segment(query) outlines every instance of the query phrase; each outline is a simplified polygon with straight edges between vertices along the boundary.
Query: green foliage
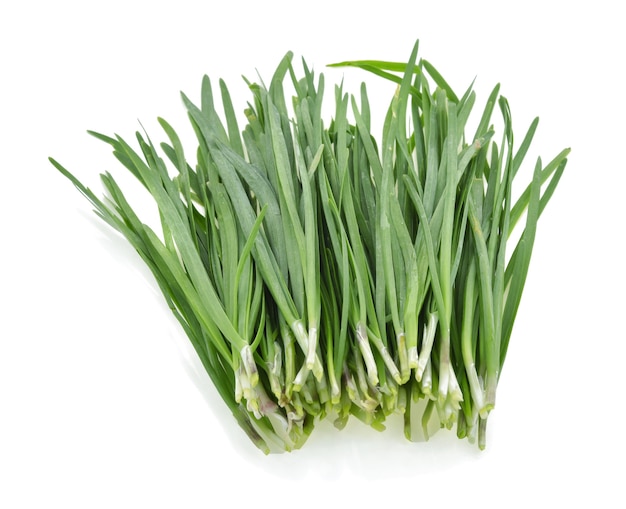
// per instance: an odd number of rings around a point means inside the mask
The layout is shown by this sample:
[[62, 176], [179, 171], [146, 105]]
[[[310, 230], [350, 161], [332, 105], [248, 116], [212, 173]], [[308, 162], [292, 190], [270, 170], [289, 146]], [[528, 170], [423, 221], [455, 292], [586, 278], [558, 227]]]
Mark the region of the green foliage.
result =
[[[219, 84], [224, 120], [217, 112], [210, 78], [203, 78], [200, 107], [183, 95], [183, 101], [198, 141], [195, 164], [189, 161], [174, 129], [164, 119], [158, 119], [169, 141], [160, 145], [164, 158], [150, 140], [137, 132], [138, 151], [121, 138], [90, 133], [111, 146], [117, 159], [146, 187], [158, 207], [161, 226], [159, 234], [140, 220], [111, 174], [101, 175], [108, 197], [102, 200], [53, 158], [50, 162], [82, 192], [101, 218], [127, 238], [154, 274], [167, 302], [189, 338], [217, 390], [251, 440], [265, 452], [296, 449], [306, 441], [316, 421], [330, 416], [341, 429], [351, 415], [380, 430], [391, 413], [403, 413], [405, 436], [412, 438], [411, 403], [425, 398], [421, 426], [426, 430], [431, 419], [484, 447], [486, 421], [495, 404], [495, 394], [528, 271], [538, 220], [564, 171], [569, 148], [544, 166], [537, 160], [531, 180], [513, 203], [513, 188], [538, 124], [534, 120], [518, 148], [514, 144], [511, 112], [497, 85], [487, 101], [475, 133], [467, 139], [467, 123], [476, 100], [471, 86], [460, 98], [433, 65], [417, 58], [417, 43], [406, 63], [359, 61], [332, 64], [360, 68], [397, 83], [379, 140], [371, 133], [369, 101], [364, 84], [358, 101], [336, 86], [334, 116], [326, 123], [322, 118], [324, 75], [317, 76], [304, 64], [303, 76], [297, 79], [290, 52], [280, 63], [268, 87], [248, 82], [253, 99], [246, 109], [247, 124], [240, 130], [226, 84]], [[491, 116], [498, 105], [504, 129], [498, 145]], [[521, 230], [509, 255], [509, 241], [516, 226]], [[294, 89], [290, 108], [286, 99], [285, 84]]]

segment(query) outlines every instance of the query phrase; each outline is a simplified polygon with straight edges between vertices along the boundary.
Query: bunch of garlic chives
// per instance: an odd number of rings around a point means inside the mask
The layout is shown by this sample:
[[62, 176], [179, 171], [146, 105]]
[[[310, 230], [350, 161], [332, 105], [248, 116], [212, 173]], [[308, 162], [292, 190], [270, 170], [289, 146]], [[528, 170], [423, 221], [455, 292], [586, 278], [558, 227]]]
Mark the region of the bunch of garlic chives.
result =
[[[163, 160], [149, 138], [137, 133], [138, 153], [120, 137], [91, 133], [113, 147], [115, 156], [144, 186], [159, 207], [160, 234], [142, 222], [109, 172], [101, 176], [109, 197], [101, 200], [55, 160], [50, 160], [91, 202], [99, 216], [125, 236], [152, 271], [167, 302], [189, 338], [217, 390], [252, 441], [263, 451], [297, 449], [306, 441], [316, 421], [332, 415], [338, 428], [343, 427], [351, 415], [380, 430], [389, 414], [403, 414], [406, 438], [413, 437], [412, 402], [427, 400], [420, 423], [427, 437], [431, 419], [484, 447], [487, 418], [496, 401], [496, 391], [527, 274], [538, 220], [563, 174], [569, 150], [562, 151], [545, 168], [538, 159], [531, 181], [513, 204], [513, 187], [538, 125], [534, 120], [519, 146], [515, 149], [511, 112], [497, 85], [488, 99], [473, 137], [466, 139], [467, 124], [476, 100], [471, 85], [460, 99], [436, 69], [426, 60], [417, 60], [417, 43], [406, 63], [359, 61], [334, 64], [361, 68], [398, 84], [386, 114], [380, 145], [371, 131], [370, 104], [364, 84], [358, 101], [335, 86], [335, 111], [329, 123], [322, 120], [324, 81], [305, 65], [303, 78], [297, 78], [289, 52], [281, 62], [267, 87], [248, 81], [253, 98], [246, 111], [247, 124], [241, 131], [226, 84], [219, 84], [224, 119], [217, 112], [210, 78], [203, 79], [199, 106], [182, 96], [198, 141], [195, 164], [189, 163], [176, 132], [164, 119], [158, 119], [169, 141], [160, 145], [170, 164]], [[503, 135], [498, 145], [491, 117], [497, 105], [502, 115]], [[520, 236], [512, 251], [506, 245], [525, 214]], [[287, 105], [285, 82], [293, 88], [292, 106]]]

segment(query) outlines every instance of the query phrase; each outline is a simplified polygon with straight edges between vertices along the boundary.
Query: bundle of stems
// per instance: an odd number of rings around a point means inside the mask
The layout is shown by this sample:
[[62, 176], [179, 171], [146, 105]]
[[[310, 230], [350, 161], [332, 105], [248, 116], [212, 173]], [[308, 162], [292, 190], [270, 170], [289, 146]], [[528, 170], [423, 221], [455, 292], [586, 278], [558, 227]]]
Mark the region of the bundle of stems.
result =
[[[358, 67], [398, 84], [387, 111], [380, 141], [372, 134], [370, 104], [364, 83], [357, 98], [344, 92], [341, 84], [334, 88], [334, 114], [328, 123], [323, 120], [324, 75], [316, 76], [303, 60], [302, 77], [297, 77], [290, 52], [283, 58], [267, 86], [246, 80], [253, 97], [245, 109], [246, 125], [241, 130], [226, 83], [219, 81], [222, 116], [218, 112], [211, 80], [204, 76], [199, 106], [181, 95], [198, 142], [194, 164], [190, 163], [176, 132], [163, 118], [158, 120], [168, 140], [157, 148], [146, 134], [136, 133], [137, 150], [119, 136], [90, 133], [111, 146], [115, 156], [153, 196], [161, 218], [158, 232], [139, 218], [111, 173], [101, 174], [107, 196], [100, 198], [53, 158], [50, 162], [82, 192], [102, 219], [126, 237], [152, 271], [171, 310], [181, 324], [217, 390], [251, 440], [265, 453], [300, 448], [318, 421], [330, 416], [341, 429], [352, 415], [380, 431], [389, 415], [402, 414], [406, 438], [413, 438], [412, 406], [423, 399], [421, 426], [426, 437], [432, 419], [485, 448], [487, 417], [495, 405], [496, 390], [528, 271], [537, 222], [564, 172], [569, 148], [544, 165], [538, 158], [530, 180], [514, 200], [513, 187], [538, 125], [535, 118], [519, 145], [514, 144], [510, 105], [495, 86], [472, 134], [466, 131], [476, 97], [471, 87], [459, 98], [429, 61], [417, 58], [418, 43], [406, 63], [355, 60], [332, 65]], [[498, 107], [504, 131], [498, 144], [492, 117]], [[286, 84], [291, 86], [291, 105], [287, 100]]]

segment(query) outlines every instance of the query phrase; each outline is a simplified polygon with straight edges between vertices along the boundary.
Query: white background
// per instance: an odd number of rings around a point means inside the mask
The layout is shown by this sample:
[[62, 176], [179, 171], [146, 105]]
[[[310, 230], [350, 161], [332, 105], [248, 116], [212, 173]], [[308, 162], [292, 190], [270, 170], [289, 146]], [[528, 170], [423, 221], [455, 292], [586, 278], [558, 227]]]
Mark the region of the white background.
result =
[[[623, 69], [626, 40], [616, 2], [387, 1], [382, 2], [326, 1], [147, 2], [111, 0], [104, 2], [5, 2], [0, 9], [0, 507], [128, 508], [149, 507], [259, 507], [484, 507], [623, 507], [625, 330], [624, 217], [626, 85]], [[202, 75], [226, 79], [240, 112], [248, 98], [241, 74], [254, 79], [256, 70], [267, 79], [287, 49], [326, 75], [328, 90], [343, 77], [353, 93], [363, 78], [371, 82], [370, 99], [384, 109], [393, 89], [355, 70], [323, 69], [326, 63], [349, 59], [406, 60], [417, 38], [422, 56], [434, 63], [459, 93], [477, 76], [478, 107], [498, 80], [511, 104], [518, 141], [535, 114], [542, 117], [528, 165], [539, 154], [547, 161], [563, 148], [573, 147], [567, 171], [541, 221], [527, 285], [489, 425], [487, 450], [483, 452], [443, 431], [426, 444], [405, 442], [399, 421], [380, 434], [356, 422], [339, 433], [328, 422], [318, 426], [303, 450], [288, 454], [263, 457], [239, 429], [205, 375], [138, 256], [91, 213], [89, 205], [46, 161], [52, 155], [98, 191], [98, 173], [109, 170], [121, 179], [125, 172], [103, 144], [85, 134], [87, 128], [132, 139], [140, 120], [156, 141], [162, 141], [155, 117], [163, 116], [184, 133], [187, 128], [179, 90], [196, 100]]]

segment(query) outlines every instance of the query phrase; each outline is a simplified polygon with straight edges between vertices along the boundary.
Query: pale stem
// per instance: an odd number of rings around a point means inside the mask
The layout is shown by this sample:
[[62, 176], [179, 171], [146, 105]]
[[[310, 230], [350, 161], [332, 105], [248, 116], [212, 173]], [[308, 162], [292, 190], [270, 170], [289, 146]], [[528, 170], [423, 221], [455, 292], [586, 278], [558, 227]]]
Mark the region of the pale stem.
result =
[[479, 379], [475, 368], [475, 364], [472, 362], [468, 367], [467, 365], [466, 373], [468, 377], [468, 381], [470, 386], [470, 392], [474, 403], [474, 407], [480, 411], [485, 407], [484, 398], [484, 392]]
[[395, 406], [395, 411], [400, 414], [404, 414], [406, 412], [407, 406], [407, 391], [402, 388], [398, 391], [398, 395], [397, 400]]
[[259, 377], [257, 367], [255, 362], [253, 356], [251, 349], [249, 345], [245, 345], [240, 351], [240, 355], [242, 360], [242, 363], [250, 382], [251, 387], [255, 387], [258, 383]]
[[479, 411], [478, 407], [474, 405], [472, 408], [471, 422], [467, 422], [467, 435], [468, 441], [473, 445], [476, 441], [478, 433], [478, 427]]
[[481, 450], [484, 450], [486, 447], [486, 440], [487, 422], [487, 418], [480, 417], [478, 425], [478, 445]]
[[282, 353], [279, 346], [275, 341], [274, 346], [274, 356], [272, 361], [269, 365], [269, 377], [270, 387], [275, 397], [280, 401], [283, 393], [283, 388], [281, 383], [282, 363]]
[[441, 404], [447, 399], [449, 389], [451, 365], [450, 364], [450, 353], [449, 349], [450, 343], [450, 329], [443, 331], [444, 335], [441, 341], [439, 371], [439, 398]]
[[496, 397], [496, 392], [499, 372], [497, 371], [494, 373], [487, 373], [486, 377], [485, 386], [485, 393], [486, 391], [484, 411], [483, 413], [491, 411], [495, 407]]
[[418, 366], [418, 354], [417, 345], [413, 345], [415, 346], [410, 346], [408, 349], [408, 363], [409, 369], [416, 369]]
[[310, 371], [305, 362], [299, 371], [296, 376], [293, 382], [292, 389], [295, 392], [299, 392], [302, 388], [306, 382], [308, 375]]
[[327, 404], [330, 398], [328, 388], [328, 384], [325, 376], [314, 379], [315, 384], [318, 395], [318, 398], [321, 404]]
[[436, 313], [429, 313], [429, 319], [428, 323], [424, 328], [422, 344], [418, 359], [418, 365], [416, 371], [416, 380], [419, 382], [422, 378], [427, 364], [429, 363], [436, 330], [438, 321], [438, 317]]
[[420, 381], [419, 379], [420, 387], [425, 396], [430, 398], [432, 395], [432, 389], [433, 385], [432, 376], [432, 364], [429, 357], [427, 361], [422, 376]]
[[458, 411], [460, 407], [459, 403], [463, 401], [463, 395], [455, 373], [451, 363], [449, 365], [449, 396], [452, 402], [453, 401]]
[[235, 373], [236, 383], [236, 395], [239, 399], [238, 402], [245, 399], [247, 410], [253, 413], [258, 420], [261, 416], [259, 412], [260, 405], [257, 396], [257, 394], [251, 384], [247, 373], [241, 365]]
[[376, 364], [370, 344], [368, 340], [366, 327], [363, 323], [359, 323], [356, 328], [356, 332], [357, 344], [358, 346], [365, 364], [369, 380], [372, 385], [378, 385], [378, 374]]
[[358, 351], [355, 351], [355, 360], [357, 380], [358, 388], [363, 397], [360, 400], [360, 405], [365, 411], [372, 412], [375, 410], [379, 403], [371, 394], [371, 388], [368, 382], [363, 365]]
[[317, 327], [309, 327], [309, 334], [307, 358], [306, 362], [307, 366], [313, 373], [318, 382], [324, 378], [324, 369], [319, 355], [317, 351], [318, 349], [318, 331]]
[[316, 353], [318, 340], [318, 332], [317, 327], [313, 326], [309, 326], [308, 341], [308, 348], [306, 358], [306, 362], [308, 369], [312, 370], [314, 366], [316, 357]]
[[408, 359], [408, 354], [406, 342], [406, 336], [404, 331], [402, 331], [397, 333], [396, 338], [399, 359], [400, 363], [401, 377], [401, 383], [403, 384], [407, 382], [410, 377], [410, 369]]
[[[311, 341], [301, 320], [297, 320], [291, 324], [291, 328], [295, 336], [296, 341], [300, 346], [302, 350], [307, 356], [305, 364], [309, 366], [309, 361], [308, 356], [310, 352], [311, 345], [310, 344]], [[319, 379], [323, 374], [323, 367], [320, 359], [316, 352], [316, 344], [312, 352], [313, 359], [311, 362], [311, 366], [308, 367], [307, 372], [312, 371], [315, 377]], [[315, 344], [317, 343], [317, 330], [315, 327], [315, 339], [314, 337]]]
[[333, 406], [338, 404], [340, 402], [341, 394], [340, 388], [335, 376], [334, 371], [329, 373], [331, 392], [331, 402]]
[[347, 393], [350, 400], [356, 404], [360, 404], [360, 400], [358, 397], [358, 390], [353, 375], [348, 369], [344, 370], [344, 375], [346, 386]]

